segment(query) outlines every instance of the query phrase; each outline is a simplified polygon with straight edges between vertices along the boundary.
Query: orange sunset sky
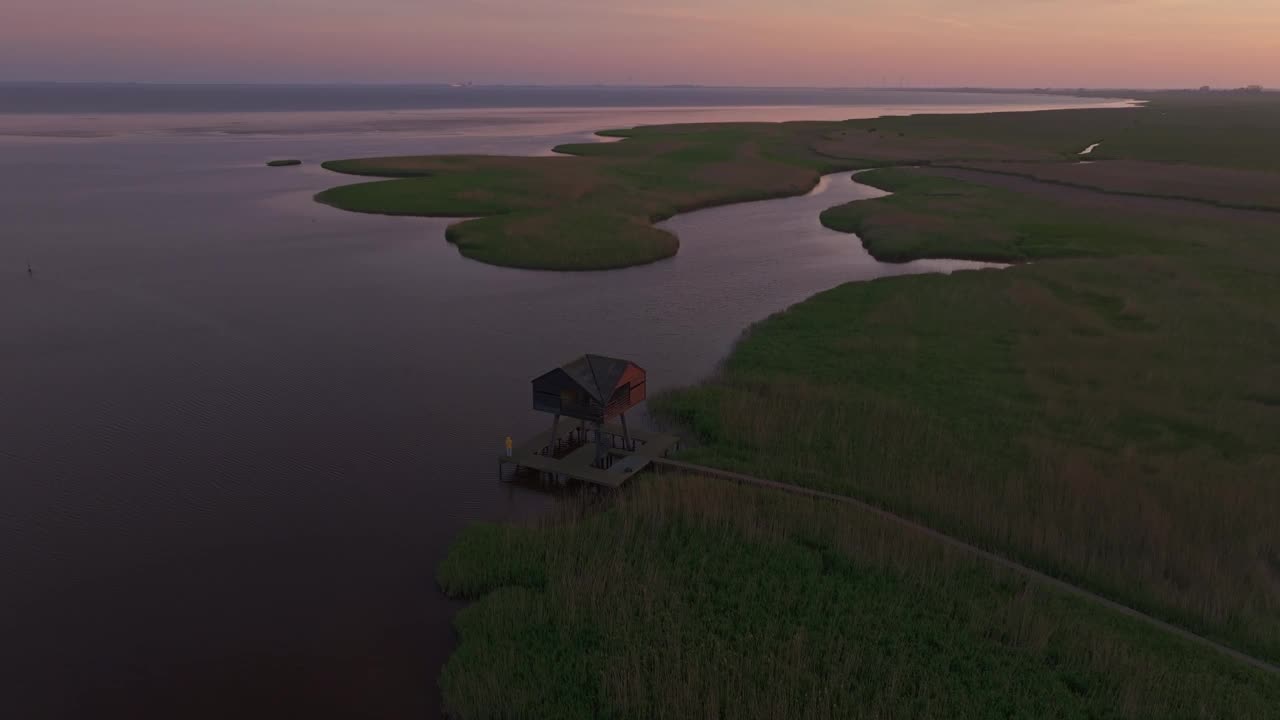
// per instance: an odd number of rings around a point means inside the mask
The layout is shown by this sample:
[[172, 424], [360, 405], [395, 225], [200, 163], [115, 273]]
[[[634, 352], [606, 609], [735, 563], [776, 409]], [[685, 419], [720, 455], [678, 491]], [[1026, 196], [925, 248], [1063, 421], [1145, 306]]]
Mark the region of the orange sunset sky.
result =
[[40, 0], [0, 0], [0, 80], [129, 81], [604, 83], [853, 86], [889, 84], [927, 85], [1172, 87], [1259, 84], [1280, 87], [1280, 0], [685, 0]]

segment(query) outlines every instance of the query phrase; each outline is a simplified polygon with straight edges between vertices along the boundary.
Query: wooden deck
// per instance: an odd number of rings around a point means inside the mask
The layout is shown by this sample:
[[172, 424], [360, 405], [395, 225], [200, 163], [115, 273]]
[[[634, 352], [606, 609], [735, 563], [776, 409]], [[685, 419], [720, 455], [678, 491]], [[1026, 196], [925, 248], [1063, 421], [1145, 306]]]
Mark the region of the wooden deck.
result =
[[[550, 430], [541, 433], [514, 450], [511, 456], [499, 456], [499, 474], [506, 480], [506, 474], [501, 471], [508, 467], [535, 472], [545, 480], [556, 482], [575, 480], [616, 489], [650, 465], [653, 460], [664, 457], [679, 446], [679, 438], [672, 435], [631, 429], [630, 435], [636, 450], [628, 450], [625, 446], [625, 434], [621, 425], [605, 423], [602, 430], [606, 438], [606, 449], [611, 464], [606, 470], [594, 466], [595, 453], [594, 430], [586, 429], [586, 437], [580, 436], [580, 423], [572, 419], [562, 419], [553, 438]], [[559, 445], [583, 443], [564, 457], [556, 458], [546, 454], [553, 442]]]

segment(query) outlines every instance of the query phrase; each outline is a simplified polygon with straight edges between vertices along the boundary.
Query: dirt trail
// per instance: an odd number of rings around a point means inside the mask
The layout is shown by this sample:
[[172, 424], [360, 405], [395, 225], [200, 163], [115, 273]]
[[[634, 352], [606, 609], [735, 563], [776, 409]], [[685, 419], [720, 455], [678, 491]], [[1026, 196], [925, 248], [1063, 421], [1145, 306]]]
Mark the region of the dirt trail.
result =
[[1068, 205], [1175, 215], [1215, 221], [1265, 223], [1273, 226], [1280, 222], [1280, 212], [1230, 208], [1196, 200], [1153, 197], [1091, 189], [1055, 182], [991, 171], [936, 166], [918, 168], [922, 173], [1006, 189]]

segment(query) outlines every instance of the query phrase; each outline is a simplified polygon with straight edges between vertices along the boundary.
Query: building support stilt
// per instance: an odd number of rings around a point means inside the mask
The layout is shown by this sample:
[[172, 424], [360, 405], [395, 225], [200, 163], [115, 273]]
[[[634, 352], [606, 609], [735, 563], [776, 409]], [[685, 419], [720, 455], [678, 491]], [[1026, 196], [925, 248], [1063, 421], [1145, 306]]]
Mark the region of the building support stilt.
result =
[[606, 455], [605, 442], [605, 435], [603, 423], [596, 423], [596, 441], [595, 466], [601, 466]]
[[625, 441], [624, 449], [632, 453], [635, 449], [632, 442], [624, 412], [619, 415], [624, 434], [624, 443]]

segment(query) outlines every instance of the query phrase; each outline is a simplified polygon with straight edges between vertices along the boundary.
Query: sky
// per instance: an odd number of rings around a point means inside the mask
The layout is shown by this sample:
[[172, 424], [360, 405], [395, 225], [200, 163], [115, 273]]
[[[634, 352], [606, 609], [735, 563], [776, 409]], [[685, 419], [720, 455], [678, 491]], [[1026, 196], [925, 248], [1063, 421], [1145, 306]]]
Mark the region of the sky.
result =
[[0, 0], [0, 81], [263, 82], [403, 82], [689, 84], [801, 86], [1168, 87], [1264, 85], [1280, 88], [1280, 0], [121, 0], [119, 0]]

